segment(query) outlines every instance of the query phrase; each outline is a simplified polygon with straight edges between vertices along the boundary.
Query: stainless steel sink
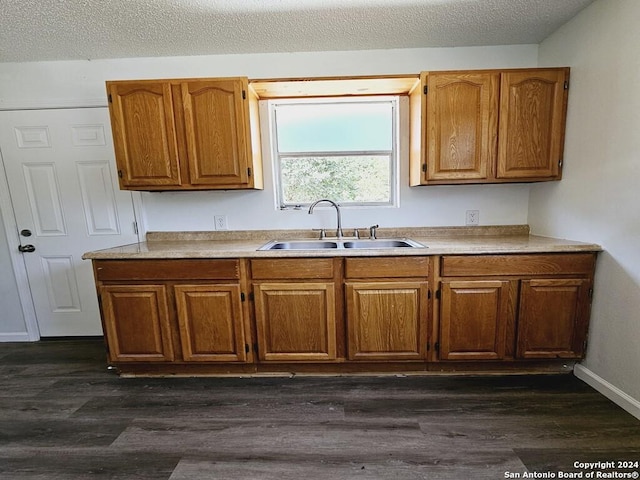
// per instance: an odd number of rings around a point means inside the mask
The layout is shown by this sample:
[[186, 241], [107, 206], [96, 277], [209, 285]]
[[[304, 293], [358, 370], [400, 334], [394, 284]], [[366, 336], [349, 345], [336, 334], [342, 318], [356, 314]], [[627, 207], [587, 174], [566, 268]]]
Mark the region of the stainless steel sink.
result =
[[363, 239], [363, 240], [343, 241], [344, 248], [363, 249], [377, 249], [400, 248], [406, 247], [413, 248], [426, 248], [422, 245], [409, 239], [380, 239], [370, 240]]
[[274, 240], [267, 243], [258, 249], [259, 251], [272, 250], [307, 250], [330, 249], [379, 249], [402, 248], [426, 248], [425, 246], [407, 238], [400, 239], [361, 239], [345, 240], [341, 239], [323, 240]]
[[327, 249], [334, 249], [338, 248], [338, 244], [333, 241], [311, 240], [301, 240], [299, 241], [271, 241], [263, 246], [258, 250], [304, 250]]

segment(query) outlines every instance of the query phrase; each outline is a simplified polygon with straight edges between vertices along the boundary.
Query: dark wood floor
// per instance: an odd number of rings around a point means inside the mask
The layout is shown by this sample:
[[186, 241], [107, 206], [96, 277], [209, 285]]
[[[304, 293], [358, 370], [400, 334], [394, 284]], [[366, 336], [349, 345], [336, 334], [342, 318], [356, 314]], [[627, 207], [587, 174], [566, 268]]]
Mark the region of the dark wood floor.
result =
[[[440, 376], [212, 378], [126, 379], [107, 372], [101, 341], [83, 340], [0, 345], [0, 479], [147, 479], [151, 480], [224, 479], [310, 480], [315, 479], [445, 479], [449, 480], [514, 478], [527, 472], [592, 472], [575, 467], [573, 462], [616, 461], [640, 461], [640, 422], [571, 375], [444, 377]], [[601, 471], [634, 471], [614, 468]]]

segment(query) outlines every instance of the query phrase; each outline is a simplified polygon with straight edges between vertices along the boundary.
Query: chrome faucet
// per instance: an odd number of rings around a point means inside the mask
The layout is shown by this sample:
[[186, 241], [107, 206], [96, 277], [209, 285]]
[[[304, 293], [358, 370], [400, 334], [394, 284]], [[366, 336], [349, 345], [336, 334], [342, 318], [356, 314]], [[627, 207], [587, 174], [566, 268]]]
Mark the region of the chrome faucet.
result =
[[331, 200], [327, 199], [321, 199], [316, 201], [310, 205], [308, 213], [312, 214], [314, 209], [317, 204], [323, 202], [327, 202], [331, 204], [336, 209], [337, 217], [337, 229], [336, 234], [337, 238], [341, 238], [344, 236], [343, 234], [341, 218], [341, 214], [339, 205], [335, 202]]

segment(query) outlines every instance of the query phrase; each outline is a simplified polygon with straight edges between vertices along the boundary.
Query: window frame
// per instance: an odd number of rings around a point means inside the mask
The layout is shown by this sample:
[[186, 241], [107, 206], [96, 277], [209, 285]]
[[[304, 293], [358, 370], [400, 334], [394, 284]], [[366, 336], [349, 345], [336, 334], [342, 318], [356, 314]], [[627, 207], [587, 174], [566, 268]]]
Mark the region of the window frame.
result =
[[[273, 173], [274, 194], [276, 206], [279, 210], [298, 209], [309, 206], [312, 202], [296, 203], [285, 203], [284, 198], [284, 191], [282, 179], [282, 158], [301, 157], [305, 156], [312, 157], [365, 156], [389, 156], [389, 180], [390, 184], [389, 201], [379, 202], [354, 202], [331, 199], [338, 202], [341, 207], [358, 207], [362, 208], [376, 207], [399, 208], [400, 146], [399, 138], [400, 120], [400, 95], [360, 96], [356, 97], [348, 96], [317, 97], [267, 99], [267, 106], [269, 118], [269, 131]], [[302, 104], [330, 104], [332, 103], [390, 103], [392, 111], [391, 118], [391, 135], [392, 146], [391, 150], [326, 151], [294, 152], [279, 153], [278, 148], [276, 110], [279, 105]]]

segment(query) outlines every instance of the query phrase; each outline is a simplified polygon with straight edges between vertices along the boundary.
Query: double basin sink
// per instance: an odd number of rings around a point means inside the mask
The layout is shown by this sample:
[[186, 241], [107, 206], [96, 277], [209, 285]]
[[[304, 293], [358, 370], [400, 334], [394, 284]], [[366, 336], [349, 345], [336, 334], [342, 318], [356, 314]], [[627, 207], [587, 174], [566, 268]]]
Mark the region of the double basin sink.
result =
[[267, 250], [303, 250], [336, 249], [382, 249], [405, 248], [428, 248], [423, 245], [408, 238], [396, 238], [394, 239], [338, 239], [316, 240], [274, 240], [269, 242], [258, 249], [262, 251]]

